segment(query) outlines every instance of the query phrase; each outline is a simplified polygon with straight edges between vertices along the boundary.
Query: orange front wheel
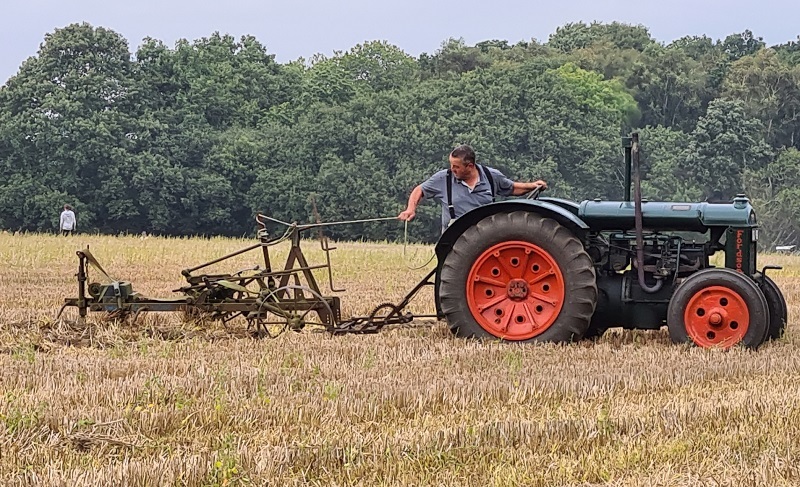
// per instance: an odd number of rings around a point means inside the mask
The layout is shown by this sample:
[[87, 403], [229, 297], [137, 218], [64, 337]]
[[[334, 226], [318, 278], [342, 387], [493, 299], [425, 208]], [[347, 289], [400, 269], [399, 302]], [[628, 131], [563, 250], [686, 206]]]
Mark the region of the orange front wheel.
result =
[[684, 313], [684, 320], [687, 333], [695, 343], [704, 348], [718, 347], [727, 348], [742, 341], [749, 327], [750, 319], [749, 309], [743, 297], [733, 289], [723, 286], [710, 286], [701, 289], [690, 298]]
[[765, 296], [752, 278], [732, 270], [712, 268], [697, 272], [688, 277], [676, 290], [670, 301], [667, 314], [667, 323], [671, 338], [677, 343], [690, 342], [702, 348], [717, 348], [728, 349], [739, 344], [748, 348], [756, 348], [762, 344], [767, 337], [769, 328], [769, 312]]

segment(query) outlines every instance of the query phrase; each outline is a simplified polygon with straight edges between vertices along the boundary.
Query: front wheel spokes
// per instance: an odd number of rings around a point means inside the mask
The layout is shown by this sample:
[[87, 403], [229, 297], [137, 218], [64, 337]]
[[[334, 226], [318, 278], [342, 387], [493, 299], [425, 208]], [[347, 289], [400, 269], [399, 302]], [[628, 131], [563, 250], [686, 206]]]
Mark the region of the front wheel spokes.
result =
[[[265, 330], [268, 335], [273, 338], [288, 329], [299, 331], [307, 325], [321, 325], [328, 331], [334, 330], [335, 325], [334, 321], [335, 316], [328, 302], [322, 295], [306, 286], [296, 285], [288, 285], [274, 289], [261, 299], [255, 318], [257, 326], [270, 328]], [[311, 321], [308, 317], [312, 311], [317, 313], [320, 322]], [[275, 318], [267, 319], [270, 313]]]

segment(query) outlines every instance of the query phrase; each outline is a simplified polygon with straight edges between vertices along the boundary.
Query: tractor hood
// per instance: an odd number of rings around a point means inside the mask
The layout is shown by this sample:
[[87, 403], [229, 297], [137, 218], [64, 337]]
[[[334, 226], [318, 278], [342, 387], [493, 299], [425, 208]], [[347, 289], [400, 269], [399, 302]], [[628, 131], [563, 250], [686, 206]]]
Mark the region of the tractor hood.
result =
[[[758, 227], [755, 212], [748, 199], [743, 196], [737, 196], [732, 203], [712, 203], [656, 202], [642, 201], [643, 227], [655, 230], [672, 230], [705, 232], [710, 227]], [[634, 228], [635, 207], [633, 202], [625, 201], [615, 201], [587, 200], [579, 204], [577, 216], [595, 230], [628, 230]]]

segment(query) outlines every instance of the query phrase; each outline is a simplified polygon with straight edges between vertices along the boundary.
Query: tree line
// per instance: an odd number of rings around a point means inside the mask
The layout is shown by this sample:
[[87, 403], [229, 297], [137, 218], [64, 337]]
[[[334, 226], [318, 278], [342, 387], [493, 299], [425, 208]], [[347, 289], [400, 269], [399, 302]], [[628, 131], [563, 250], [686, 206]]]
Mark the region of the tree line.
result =
[[[623, 161], [620, 137], [634, 130], [640, 132], [644, 175], [643, 194], [651, 200], [693, 200], [747, 193], [757, 206], [767, 244], [795, 242], [800, 233], [800, 40], [770, 47], [748, 30], [717, 41], [706, 36], [687, 36], [669, 43], [656, 42], [645, 26], [616, 23], [571, 23], [560, 27], [544, 42], [491, 40], [467, 46], [462, 39], [448, 39], [433, 53], [414, 57], [381, 40], [357, 45], [347, 51], [280, 64], [254, 36], [233, 37], [217, 33], [191, 42], [182, 39], [172, 47], [148, 37], [133, 54], [125, 38], [111, 30], [83, 23], [70, 25], [46, 34], [39, 49], [0, 90], [0, 229], [55, 232], [62, 204], [74, 206], [81, 231], [148, 233], [171, 235], [252, 235], [258, 211], [284, 221], [314, 221], [313, 206], [326, 221], [397, 215], [404, 207], [411, 188], [446, 165], [449, 150], [460, 142], [473, 145], [481, 161], [517, 180], [547, 179], [550, 195], [573, 199], [622, 198]], [[402, 224], [392, 222], [333, 227], [330, 235], [342, 239], [394, 240], [403, 236]], [[433, 241], [438, 234], [440, 206], [424, 203], [409, 228], [413, 240]]]

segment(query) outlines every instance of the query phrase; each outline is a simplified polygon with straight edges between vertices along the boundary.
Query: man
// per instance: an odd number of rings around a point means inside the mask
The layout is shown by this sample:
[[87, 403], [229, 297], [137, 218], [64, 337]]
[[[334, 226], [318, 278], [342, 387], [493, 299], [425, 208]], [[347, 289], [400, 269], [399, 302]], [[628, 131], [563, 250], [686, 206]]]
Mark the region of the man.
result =
[[495, 196], [522, 195], [537, 188], [546, 189], [546, 182], [541, 180], [533, 182], [515, 182], [505, 176], [498, 170], [484, 166], [477, 165], [474, 151], [469, 145], [459, 145], [449, 155], [450, 169], [439, 171], [414, 189], [410, 195], [407, 208], [397, 216], [400, 220], [409, 221], [415, 217], [417, 207], [422, 198], [439, 200], [442, 204], [442, 233], [448, 227], [452, 220], [481, 205], [491, 203]]
[[65, 204], [62, 212], [60, 216], [60, 228], [62, 236], [67, 236], [71, 234], [76, 228], [76, 217], [70, 205]]

